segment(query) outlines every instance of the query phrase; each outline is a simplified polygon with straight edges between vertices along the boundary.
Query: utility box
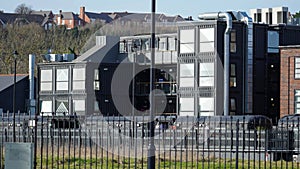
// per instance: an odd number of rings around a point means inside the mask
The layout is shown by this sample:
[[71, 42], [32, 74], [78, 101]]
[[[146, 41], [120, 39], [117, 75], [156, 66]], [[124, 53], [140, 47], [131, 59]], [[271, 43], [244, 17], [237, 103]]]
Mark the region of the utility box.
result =
[[31, 169], [33, 168], [34, 150], [34, 144], [32, 143], [6, 143], [5, 146], [5, 169], [15, 169], [19, 168], [26, 169]]

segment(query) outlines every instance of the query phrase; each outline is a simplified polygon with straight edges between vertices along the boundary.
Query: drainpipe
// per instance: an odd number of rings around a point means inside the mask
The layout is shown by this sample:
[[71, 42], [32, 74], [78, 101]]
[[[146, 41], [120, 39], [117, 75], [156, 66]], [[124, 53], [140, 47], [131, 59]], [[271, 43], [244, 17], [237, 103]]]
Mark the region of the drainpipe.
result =
[[31, 54], [29, 56], [29, 88], [30, 86], [29, 95], [29, 111], [30, 115], [33, 115], [35, 112], [35, 105], [34, 92], [35, 94], [34, 89], [34, 73], [35, 59], [35, 55]]
[[223, 102], [224, 116], [230, 115], [229, 114], [229, 83], [230, 81], [229, 76], [230, 70], [229, 72], [230, 61], [229, 63], [230, 53], [230, 47], [229, 49], [230, 43], [230, 34], [232, 27], [232, 18], [230, 14], [226, 12], [220, 12], [216, 13], [211, 13], [201, 14], [197, 17], [201, 20], [215, 20], [221, 18], [225, 18], [227, 26], [224, 35], [224, 65], [223, 63], [224, 69], [224, 97]]

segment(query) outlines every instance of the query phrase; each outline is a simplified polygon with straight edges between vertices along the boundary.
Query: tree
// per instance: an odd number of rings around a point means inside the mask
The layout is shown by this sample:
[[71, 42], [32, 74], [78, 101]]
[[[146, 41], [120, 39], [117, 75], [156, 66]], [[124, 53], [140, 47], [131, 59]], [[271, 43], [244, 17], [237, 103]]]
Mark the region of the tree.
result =
[[18, 5], [15, 10], [15, 13], [22, 14], [31, 14], [33, 10], [32, 11], [31, 7], [27, 6], [27, 5], [23, 3], [19, 5]]
[[296, 18], [300, 18], [300, 11], [298, 12], [296, 12], [294, 16]]

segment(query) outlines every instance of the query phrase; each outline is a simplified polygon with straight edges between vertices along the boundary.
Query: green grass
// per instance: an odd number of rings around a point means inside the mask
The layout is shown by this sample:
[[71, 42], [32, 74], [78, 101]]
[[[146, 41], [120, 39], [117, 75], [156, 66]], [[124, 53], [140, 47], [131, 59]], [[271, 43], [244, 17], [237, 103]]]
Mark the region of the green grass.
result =
[[[141, 159], [125, 158], [120, 157], [119, 159], [95, 158], [91, 158], [86, 159], [82, 158], [53, 158], [53, 160], [49, 158], [48, 160], [45, 158], [41, 159], [37, 159], [37, 168], [74, 168], [78, 169], [85, 168], [90, 168], [94, 169], [98, 168], [111, 169], [117, 168], [124, 169], [122, 168], [131, 169], [137, 168], [138, 169], [147, 168], [147, 159]], [[186, 168], [190, 169], [194, 168], [213, 169], [236, 168], [236, 161], [234, 160], [212, 159], [208, 159], [196, 161], [195, 158], [193, 162], [187, 161], [180, 162], [180, 160], [174, 161], [175, 160], [168, 161], [164, 161], [161, 159], [156, 159], [156, 168], [178, 169], [182, 168], [186, 169]], [[246, 161], [248, 160], [243, 161], [239, 160], [238, 163], [238, 168], [253, 169], [259, 169], [264, 168], [268, 169], [277, 168], [286, 168], [291, 169], [296, 168], [300, 168], [300, 163], [292, 162], [279, 161], [275, 162], [265, 161]]]

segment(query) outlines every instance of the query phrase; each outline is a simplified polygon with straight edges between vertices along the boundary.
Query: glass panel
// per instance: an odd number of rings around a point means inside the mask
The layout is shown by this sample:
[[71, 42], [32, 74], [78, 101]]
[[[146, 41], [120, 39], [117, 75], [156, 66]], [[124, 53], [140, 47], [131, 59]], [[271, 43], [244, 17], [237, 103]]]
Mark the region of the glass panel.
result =
[[209, 86], [214, 86], [214, 77], [200, 77], [199, 82], [200, 84], [199, 85], [200, 87]]
[[57, 82], [57, 87], [56, 85], [57, 90], [68, 90], [68, 82]]
[[236, 42], [232, 42], [231, 44], [230, 42], [230, 52], [235, 53], [236, 53]]
[[214, 116], [214, 112], [201, 112], [200, 115], [203, 116]]
[[52, 113], [52, 101], [41, 101], [41, 112], [46, 113]]
[[99, 106], [98, 101], [95, 101], [94, 104], [94, 111], [99, 111]]
[[191, 112], [180, 112], [180, 116], [194, 116], [194, 112], [192, 111], [193, 112], [189, 111]]
[[214, 76], [214, 63], [200, 63], [200, 76]]
[[300, 63], [300, 58], [298, 57], [295, 58], [295, 63]]
[[59, 81], [68, 81], [68, 76], [69, 78], [68, 73], [68, 69], [57, 69], [57, 72], [56, 77], [57, 75], [56, 80]]
[[167, 51], [167, 38], [160, 38], [159, 45], [159, 50], [165, 51], [166, 49]]
[[181, 43], [180, 46], [180, 53], [193, 53], [194, 51], [194, 43], [184, 44]]
[[214, 52], [214, 42], [210, 42], [208, 43], [200, 43], [200, 52]]
[[180, 111], [194, 111], [194, 98], [180, 98]]
[[41, 82], [40, 90], [43, 91], [52, 91], [52, 83], [50, 82], [51, 83], [47, 83], [43, 82], [42, 84]]
[[94, 84], [94, 90], [100, 90], [100, 82], [99, 81], [95, 81]]
[[48, 70], [41, 70], [41, 82], [46, 81], [50, 82], [51, 80], [52, 82], [52, 69]]
[[214, 98], [200, 98], [199, 101], [200, 111], [214, 111]]
[[230, 72], [231, 70], [230, 75], [232, 76], [236, 76], [236, 65], [235, 64], [231, 64], [231, 65], [230, 69], [231, 67]]
[[231, 98], [230, 101], [230, 110], [232, 111], [236, 111], [236, 100], [233, 98]]
[[96, 69], [94, 71], [94, 80], [99, 80], [99, 71], [100, 70]]
[[85, 80], [85, 68], [74, 68], [73, 71], [73, 80]]
[[300, 96], [300, 90], [295, 90], [295, 96]]
[[65, 113], [63, 112], [67, 113], [69, 108], [69, 104], [67, 100], [57, 100], [56, 103], [56, 112], [59, 113]]
[[194, 77], [194, 63], [190, 63], [186, 64], [180, 64], [180, 77], [190, 76]]
[[234, 30], [232, 30], [230, 36], [231, 39], [229, 40], [232, 42], [236, 42], [236, 31]]
[[85, 111], [85, 100], [73, 100], [73, 108], [75, 112], [80, 111]]
[[180, 30], [180, 44], [185, 43], [194, 43], [195, 37], [195, 31], [194, 29], [191, 29], [187, 30]]
[[180, 78], [180, 87], [194, 87], [194, 78]]
[[168, 51], [169, 50], [175, 51], [176, 49], [176, 42], [175, 38], [168, 38], [168, 49], [169, 47]]
[[73, 90], [84, 90], [85, 88], [85, 81], [77, 81], [73, 82]]
[[207, 28], [203, 29], [200, 29], [200, 42], [213, 42], [214, 40], [214, 28]]
[[268, 47], [273, 47], [278, 48], [279, 46], [279, 33], [276, 31], [268, 31]]
[[295, 73], [297, 74], [300, 73], [300, 69], [295, 69]]
[[300, 78], [300, 74], [295, 74], [295, 78]]
[[236, 77], [231, 77], [230, 80], [230, 87], [236, 87]]

